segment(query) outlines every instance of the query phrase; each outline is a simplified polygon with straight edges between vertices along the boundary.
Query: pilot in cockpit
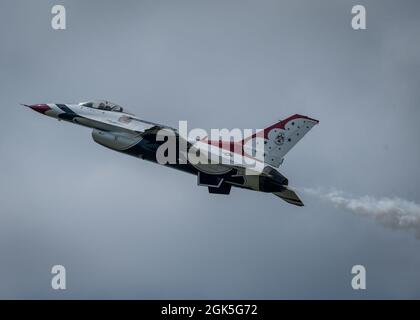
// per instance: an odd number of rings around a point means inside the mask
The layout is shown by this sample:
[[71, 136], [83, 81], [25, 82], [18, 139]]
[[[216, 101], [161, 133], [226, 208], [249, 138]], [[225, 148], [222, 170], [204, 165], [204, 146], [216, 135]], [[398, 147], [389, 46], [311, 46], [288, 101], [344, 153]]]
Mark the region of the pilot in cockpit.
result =
[[103, 110], [109, 111], [113, 110], [112, 106], [109, 105], [108, 102], [102, 102], [98, 105], [98, 109]]
[[92, 108], [100, 110], [109, 111], [120, 112], [124, 112], [124, 109], [120, 106], [107, 101], [93, 101], [95, 102], [90, 102], [80, 103], [81, 106], [86, 107]]

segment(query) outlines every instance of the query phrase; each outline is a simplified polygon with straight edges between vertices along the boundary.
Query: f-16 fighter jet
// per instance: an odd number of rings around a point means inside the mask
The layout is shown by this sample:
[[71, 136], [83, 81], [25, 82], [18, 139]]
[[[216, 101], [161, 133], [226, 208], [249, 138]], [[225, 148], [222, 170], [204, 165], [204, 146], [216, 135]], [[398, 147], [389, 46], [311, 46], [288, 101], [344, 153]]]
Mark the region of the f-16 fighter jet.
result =
[[229, 194], [232, 186], [257, 191], [271, 193], [291, 204], [299, 206], [304, 206], [302, 202], [294, 191], [288, 187], [288, 179], [276, 170], [281, 164], [285, 155], [318, 121], [308, 117], [296, 114], [249, 135], [244, 135], [239, 139], [224, 140], [219, 137], [210, 140], [207, 136], [193, 137], [181, 132], [181, 128], [177, 129], [143, 120], [128, 112], [122, 107], [108, 101], [92, 101], [75, 104], [46, 104], [24, 105], [42, 114], [61, 120], [92, 128], [92, 136], [94, 141], [108, 148], [146, 160], [172, 167], [197, 176], [197, 185], [207, 187], [211, 194]]

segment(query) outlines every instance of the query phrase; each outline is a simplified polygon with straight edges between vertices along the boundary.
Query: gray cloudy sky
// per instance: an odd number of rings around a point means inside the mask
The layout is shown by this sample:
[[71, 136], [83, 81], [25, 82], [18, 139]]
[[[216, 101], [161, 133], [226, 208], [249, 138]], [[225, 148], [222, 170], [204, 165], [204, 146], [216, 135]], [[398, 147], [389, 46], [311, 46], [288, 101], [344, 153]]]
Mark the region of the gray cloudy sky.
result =
[[[358, 216], [308, 194], [301, 194], [306, 206], [298, 209], [271, 195], [234, 189], [230, 197], [209, 195], [206, 189], [197, 187], [194, 177], [108, 150], [92, 142], [89, 130], [53, 120], [21, 107], [17, 103], [69, 103], [103, 97], [127, 107], [144, 119], [175, 126], [178, 120], [188, 120], [191, 128], [259, 128], [297, 112], [319, 119], [320, 123], [287, 155], [281, 170], [294, 186], [310, 188], [336, 188], [356, 196], [397, 197], [420, 203], [419, 85], [420, 77], [420, 2], [416, 0], [310, 1], [247, 0], [59, 1], [67, 8], [67, 31], [52, 31], [50, 7], [57, 1], [1, 0], [0, 5], [0, 145], [0, 298], [420, 298], [420, 242], [413, 233], [386, 228], [369, 217]], [[50, 286], [51, 266], [62, 263], [67, 269], [67, 291], [54, 292]], [[367, 291], [353, 291], [350, 285], [351, 266], [362, 263], [367, 269]], [[367, 31], [351, 30], [351, 6], [361, 3], [367, 7]]]

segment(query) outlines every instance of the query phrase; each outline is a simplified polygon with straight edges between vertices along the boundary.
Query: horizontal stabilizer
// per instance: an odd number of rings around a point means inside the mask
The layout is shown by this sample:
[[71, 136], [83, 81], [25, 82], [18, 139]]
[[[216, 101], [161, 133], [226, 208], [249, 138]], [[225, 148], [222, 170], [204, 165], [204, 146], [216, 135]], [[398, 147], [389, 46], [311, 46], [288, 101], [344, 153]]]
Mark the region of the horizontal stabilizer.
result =
[[274, 192], [273, 194], [279, 197], [285, 201], [291, 204], [298, 206], [304, 206], [303, 202], [300, 199], [295, 192], [285, 187], [284, 190], [283, 190], [279, 192]]

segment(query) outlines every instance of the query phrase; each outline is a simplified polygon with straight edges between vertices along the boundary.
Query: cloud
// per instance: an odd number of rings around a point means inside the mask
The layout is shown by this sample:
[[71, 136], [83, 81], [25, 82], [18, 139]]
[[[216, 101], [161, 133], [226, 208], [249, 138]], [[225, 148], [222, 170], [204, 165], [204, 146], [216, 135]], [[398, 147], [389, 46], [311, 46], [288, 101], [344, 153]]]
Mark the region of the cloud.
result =
[[388, 198], [390, 197], [377, 198], [367, 195], [359, 197], [354, 197], [340, 190], [322, 191], [321, 189], [303, 188], [302, 191], [309, 195], [315, 196], [332, 204], [337, 207], [346, 209], [358, 215], [372, 217], [386, 227], [396, 230], [414, 230], [416, 234], [416, 238], [420, 239], [420, 205], [412, 201], [396, 197]]

